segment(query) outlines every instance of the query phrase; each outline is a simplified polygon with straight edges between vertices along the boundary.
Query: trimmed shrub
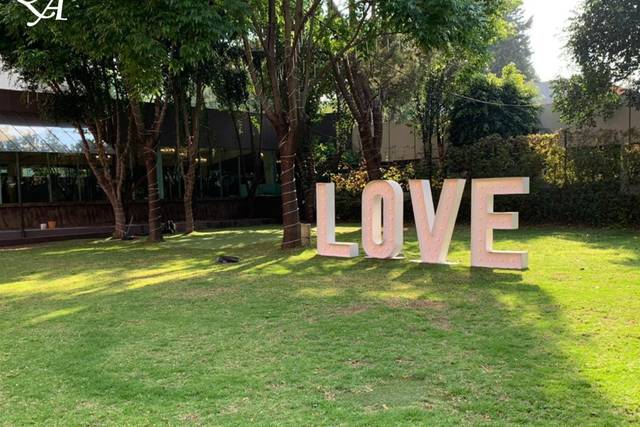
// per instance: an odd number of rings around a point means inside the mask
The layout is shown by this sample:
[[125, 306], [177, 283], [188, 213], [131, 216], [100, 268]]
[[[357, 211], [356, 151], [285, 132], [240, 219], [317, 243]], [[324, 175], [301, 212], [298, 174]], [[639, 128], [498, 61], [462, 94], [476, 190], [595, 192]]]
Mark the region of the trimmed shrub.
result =
[[[496, 198], [496, 211], [518, 211], [523, 222], [530, 223], [552, 223], [603, 226], [640, 226], [640, 135], [635, 131], [628, 133], [605, 131], [576, 131], [566, 133], [517, 137], [505, 139], [499, 136], [490, 136], [474, 144], [463, 146], [453, 146], [448, 148], [446, 165], [447, 177], [468, 179], [491, 177], [530, 176], [531, 180], [531, 194]], [[345, 221], [360, 221], [360, 194], [366, 183], [366, 173], [360, 169], [332, 176], [336, 183], [336, 206], [338, 219]], [[385, 177], [396, 180], [405, 186], [408, 179], [416, 178], [418, 166], [409, 164], [402, 167], [398, 165], [389, 167], [385, 172]], [[470, 185], [467, 184], [459, 216], [462, 221], [469, 221], [470, 209]], [[405, 218], [412, 219], [412, 208], [407, 194], [405, 206]], [[435, 200], [438, 196], [442, 181], [432, 182]]]

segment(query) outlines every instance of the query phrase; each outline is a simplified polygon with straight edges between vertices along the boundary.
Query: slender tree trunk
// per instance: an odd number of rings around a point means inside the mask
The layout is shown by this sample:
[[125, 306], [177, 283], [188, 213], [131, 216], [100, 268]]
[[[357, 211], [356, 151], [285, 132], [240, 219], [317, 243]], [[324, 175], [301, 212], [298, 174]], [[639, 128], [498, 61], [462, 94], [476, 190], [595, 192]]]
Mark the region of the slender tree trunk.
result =
[[148, 222], [149, 230], [148, 241], [153, 242], [159, 242], [163, 240], [162, 232], [161, 213], [161, 209], [158, 186], [157, 163], [156, 151], [153, 147], [154, 144], [145, 143], [145, 147], [144, 160], [146, 171], [148, 194]]
[[185, 219], [185, 234], [192, 234], [195, 230], [195, 223], [193, 209], [193, 205], [192, 196], [185, 195], [184, 203]]
[[359, 134], [366, 168], [369, 181], [378, 180], [382, 178], [381, 167], [381, 159], [380, 150], [375, 147], [374, 136], [371, 131], [370, 123], [359, 121], [358, 124]]
[[297, 160], [299, 165], [298, 172], [301, 182], [301, 188], [304, 204], [304, 216], [305, 222], [310, 223], [314, 222], [315, 210], [315, 190], [316, 172], [313, 151], [311, 133], [311, 122], [309, 117], [305, 114], [301, 121], [298, 134], [299, 135], [298, 154]]
[[381, 169], [382, 167], [382, 158], [381, 154], [383, 134], [383, 121], [382, 108], [380, 100], [376, 98], [371, 101], [371, 107], [373, 127], [373, 149], [370, 153], [371, 158], [368, 161], [373, 165], [368, 173], [370, 180], [376, 180], [381, 179], [382, 175]]
[[116, 239], [123, 239], [126, 235], [126, 218], [125, 213], [124, 206], [121, 199], [118, 199], [111, 203], [114, 211], [115, 225], [113, 236]]
[[428, 169], [428, 174], [429, 180], [433, 180], [433, 145], [432, 141], [433, 137], [433, 127], [431, 123], [430, 115], [425, 111], [423, 115], [423, 119], [421, 123], [422, 137], [424, 159], [424, 163]]
[[437, 125], [436, 135], [437, 139], [436, 144], [437, 142], [438, 159], [439, 167], [442, 175], [446, 176], [447, 168], [447, 157], [445, 141], [444, 136], [441, 130], [440, 125]]
[[280, 144], [281, 176], [281, 188], [282, 192], [281, 197], [282, 202], [283, 238], [282, 247], [283, 249], [299, 247], [301, 243], [300, 224], [300, 219], [295, 177], [296, 150], [295, 149], [296, 141], [294, 132], [281, 130], [278, 133]]
[[185, 233], [189, 234], [195, 231], [195, 222], [193, 210], [193, 196], [195, 184], [195, 162], [191, 163], [188, 171], [185, 175], [184, 184], [184, 200], [185, 222]]
[[161, 209], [158, 185], [157, 160], [157, 154], [158, 144], [168, 104], [167, 97], [163, 101], [159, 98], [155, 99], [153, 121], [149, 127], [145, 122], [141, 102], [130, 98], [130, 114], [131, 124], [135, 127], [130, 130], [129, 135], [142, 145], [144, 162], [146, 171], [147, 186], [148, 192], [148, 223], [149, 231], [148, 242], [159, 242], [163, 240], [162, 234]]
[[[188, 162], [186, 172], [182, 168], [182, 176], [184, 184], [184, 194], [183, 198], [185, 221], [185, 233], [189, 234], [195, 231], [195, 221], [193, 211], [193, 196], [196, 179], [196, 169], [198, 166], [199, 148], [200, 124], [200, 119], [204, 109], [204, 99], [203, 92], [204, 88], [202, 82], [197, 82], [195, 86], [196, 98], [195, 106], [190, 108], [187, 93], [179, 81], [174, 84], [174, 100], [176, 119], [176, 146], [179, 153], [182, 147], [180, 128], [183, 128]], [[231, 118], [235, 121], [235, 116]]]
[[[262, 124], [260, 121], [258, 132], [259, 132], [258, 143], [256, 144], [256, 139], [251, 119], [251, 114], [247, 105], [246, 111], [247, 120], [249, 124], [249, 133], [251, 149], [251, 153], [253, 161], [254, 178], [248, 190], [248, 195], [247, 197], [250, 201], [250, 205], [252, 210], [254, 205], [253, 200], [255, 199], [258, 187], [264, 180], [264, 165], [261, 157], [262, 143]], [[260, 111], [260, 119], [262, 122], [262, 111]]]
[[96, 126], [94, 129], [95, 148], [98, 156], [91, 150], [89, 141], [86, 138], [85, 132], [83, 127], [78, 125], [76, 128], [81, 137], [83, 153], [100, 187], [106, 195], [114, 214], [114, 228], [113, 237], [117, 239], [123, 239], [126, 234], [126, 221], [122, 199], [122, 184], [124, 177], [126, 155], [128, 151], [128, 146], [123, 148], [115, 144], [114, 157], [116, 176], [112, 177], [111, 168], [112, 164], [102, 141], [102, 132], [98, 131]]
[[383, 132], [382, 109], [380, 100], [373, 96], [368, 78], [364, 74], [355, 55], [351, 55], [339, 61], [332, 57], [332, 67], [337, 86], [358, 125], [358, 130], [369, 181], [381, 179], [381, 172], [382, 160], [380, 152]]
[[238, 125], [237, 116], [233, 106], [228, 107], [232, 122], [237, 145], [239, 153], [239, 160], [240, 158], [239, 165], [240, 169], [239, 173], [241, 178], [239, 183], [239, 187], [243, 186], [242, 185], [242, 180], [245, 175], [245, 168], [243, 151], [241, 134]]

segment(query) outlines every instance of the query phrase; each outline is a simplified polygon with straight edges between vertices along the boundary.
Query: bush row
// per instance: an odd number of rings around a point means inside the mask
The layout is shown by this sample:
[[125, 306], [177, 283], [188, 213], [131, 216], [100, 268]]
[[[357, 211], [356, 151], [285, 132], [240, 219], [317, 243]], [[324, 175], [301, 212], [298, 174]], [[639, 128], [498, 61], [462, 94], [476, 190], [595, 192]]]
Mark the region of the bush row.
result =
[[[564, 134], [536, 135], [506, 139], [495, 136], [486, 138], [475, 144], [448, 148], [446, 165], [441, 165], [433, 182], [436, 201], [443, 177], [468, 179], [490, 177], [527, 176], [531, 178], [531, 191], [529, 195], [518, 195], [496, 198], [496, 210], [518, 210], [523, 223], [546, 223], [603, 226], [640, 226], [640, 139], [636, 133], [630, 134], [611, 132], [576, 132]], [[350, 170], [333, 176], [332, 180], [336, 183], [336, 206], [337, 218], [344, 221], [360, 221], [360, 201], [361, 191], [366, 183], [366, 173], [361, 170]], [[385, 171], [385, 178], [400, 182], [406, 187], [407, 179], [426, 178], [424, 164], [415, 164], [390, 166]], [[468, 221], [470, 214], [470, 186], [468, 182], [459, 215], [460, 221]], [[410, 199], [406, 193], [405, 215], [409, 221], [413, 217]]]

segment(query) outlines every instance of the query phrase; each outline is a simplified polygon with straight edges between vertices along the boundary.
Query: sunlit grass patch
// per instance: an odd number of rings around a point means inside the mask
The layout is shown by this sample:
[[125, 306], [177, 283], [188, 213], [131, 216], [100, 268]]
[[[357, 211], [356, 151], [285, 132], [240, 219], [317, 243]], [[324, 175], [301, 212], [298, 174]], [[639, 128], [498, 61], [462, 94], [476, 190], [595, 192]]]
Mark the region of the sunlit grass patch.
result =
[[[313, 249], [280, 251], [280, 230], [275, 227], [195, 232], [192, 236], [170, 236], [162, 243], [83, 240], [0, 251], [0, 424], [170, 424], [407, 425], [511, 423], [616, 425], [640, 421], [640, 243], [637, 231], [538, 228], [498, 233], [497, 249], [530, 250], [530, 270], [522, 272], [469, 269], [469, 229], [460, 226], [452, 243], [451, 266], [427, 266], [413, 262], [420, 257], [414, 232], [407, 231], [403, 261], [319, 258]], [[339, 227], [338, 239], [359, 242], [359, 227]], [[240, 256], [239, 264], [217, 264], [219, 255]]]

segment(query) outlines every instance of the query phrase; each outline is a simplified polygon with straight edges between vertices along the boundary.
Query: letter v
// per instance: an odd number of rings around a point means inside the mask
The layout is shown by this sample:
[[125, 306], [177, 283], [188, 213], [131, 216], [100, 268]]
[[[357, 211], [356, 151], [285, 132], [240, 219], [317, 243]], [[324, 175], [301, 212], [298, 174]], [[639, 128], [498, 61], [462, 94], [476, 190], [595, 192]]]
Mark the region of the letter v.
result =
[[421, 263], [446, 264], [448, 252], [465, 185], [466, 179], [448, 179], [444, 181], [436, 214], [434, 206], [430, 183], [428, 180], [410, 180], [409, 184], [421, 256]]

